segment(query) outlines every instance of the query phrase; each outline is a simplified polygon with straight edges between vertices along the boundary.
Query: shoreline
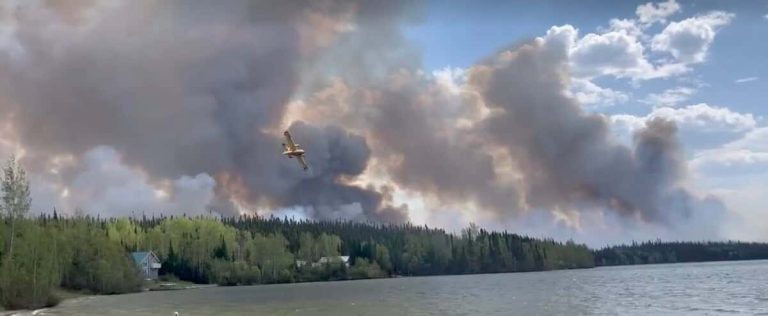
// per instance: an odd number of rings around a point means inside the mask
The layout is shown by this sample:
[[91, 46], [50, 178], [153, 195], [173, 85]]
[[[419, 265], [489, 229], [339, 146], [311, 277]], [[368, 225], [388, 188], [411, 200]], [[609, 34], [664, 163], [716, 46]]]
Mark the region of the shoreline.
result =
[[62, 289], [58, 290], [58, 294], [62, 296], [57, 304], [52, 306], [44, 307], [33, 310], [24, 309], [18, 310], [0, 310], [0, 316], [30, 316], [37, 315], [48, 310], [58, 307], [67, 302], [84, 299], [87, 299], [100, 296], [110, 296], [134, 294], [146, 292], [167, 291], [192, 290], [206, 288], [219, 287], [219, 284], [181, 284], [177, 286], [165, 288], [144, 288], [136, 292], [132, 292], [126, 293], [105, 295], [95, 294], [87, 294], [70, 291]]
[[215, 284], [203, 284], [181, 285], [172, 284], [171, 285], [169, 281], [169, 286], [163, 286], [166, 284], [161, 284], [157, 287], [152, 287], [143, 289], [139, 292], [145, 292], [166, 291], [189, 290], [214, 287], [218, 287], [221, 285]]
[[[311, 283], [337, 282], [342, 281], [379, 280], [407, 278], [434, 277], [447, 276], [458, 276], [526, 273], [537, 272], [549, 272], [569, 270], [586, 270], [598, 268], [605, 268], [635, 266], [669, 265], [678, 264], [712, 263], [735, 262], [766, 261], [767, 259], [745, 259], [743, 260], [724, 260], [702, 261], [678, 262], [656, 263], [647, 263], [616, 265], [598, 265], [591, 267], [560, 269], [507, 272], [495, 272], [452, 274], [418, 275], [397, 275], [375, 278], [330, 280], [316, 281], [291, 282], [260, 284], [223, 286], [216, 284], [175, 284], [166, 288], [145, 288], [136, 292], [106, 295], [92, 294], [86, 294], [60, 289], [59, 293], [63, 294], [61, 300], [56, 305], [32, 310], [0, 310], [0, 316], [19, 316], [36, 315], [47, 310], [58, 307], [63, 304], [74, 300], [85, 299], [100, 296], [109, 296], [135, 294], [145, 292], [168, 291], [191, 290], [218, 287], [242, 287], [273, 285], [281, 285]], [[169, 282], [165, 284], [171, 284], [174, 282]]]
[[59, 300], [55, 305], [44, 307], [32, 310], [27, 309], [13, 310], [0, 310], [0, 316], [18, 316], [37, 315], [40, 313], [55, 307], [59, 306], [63, 303], [69, 301], [88, 298], [90, 297], [99, 296], [99, 295], [83, 293], [59, 288], [54, 291]]

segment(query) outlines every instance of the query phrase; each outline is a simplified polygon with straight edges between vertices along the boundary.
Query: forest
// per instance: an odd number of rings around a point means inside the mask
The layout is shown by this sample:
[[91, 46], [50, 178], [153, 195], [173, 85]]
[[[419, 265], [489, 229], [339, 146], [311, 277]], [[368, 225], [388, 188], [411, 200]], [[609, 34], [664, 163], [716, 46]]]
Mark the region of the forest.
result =
[[[424, 275], [509, 272], [591, 267], [595, 264], [591, 251], [584, 245], [535, 239], [508, 233], [490, 232], [471, 225], [460, 235], [449, 234], [443, 230], [411, 225], [382, 225], [344, 221], [322, 222], [244, 216], [233, 218], [213, 217], [103, 218], [80, 215], [62, 216], [54, 209], [50, 215], [30, 216], [31, 196], [25, 170], [12, 157], [2, 171], [0, 238], [0, 305], [7, 309], [34, 308], [58, 304], [57, 290], [62, 289], [90, 294], [115, 294], [139, 291], [146, 285], [129, 253], [136, 251], [153, 251], [161, 261], [160, 275], [164, 278], [224, 285], [242, 285]], [[343, 263], [342, 254], [349, 260]]]
[[[125, 218], [61, 217], [55, 213], [34, 218], [17, 218], [12, 223], [8, 216], [0, 224], [0, 233], [7, 237], [13, 225], [14, 248], [9, 251], [9, 238], [2, 238], [0, 287], [3, 306], [7, 308], [30, 308], [56, 304], [53, 289], [60, 288], [97, 294], [113, 294], [137, 291], [142, 287], [142, 281], [129, 255], [131, 251], [153, 250], [163, 263], [159, 274], [198, 283], [216, 283], [222, 285], [242, 285], [424, 275], [510, 272], [592, 267], [594, 263], [591, 251], [584, 245], [534, 239], [508, 233], [489, 232], [471, 225], [458, 237], [439, 229], [408, 225], [391, 226], [348, 222], [317, 222], [254, 217], [223, 218], [201, 217], [151, 218], [133, 219]], [[335, 258], [341, 255], [349, 256], [349, 265], [332, 260], [320, 265], [298, 265], [297, 261], [314, 263], [325, 257]]]
[[722, 242], [664, 242], [658, 240], [628, 245], [613, 246], [594, 251], [595, 265], [601, 266], [670, 263], [717, 261], [768, 259], [768, 243], [728, 241]]
[[[242, 285], [430, 275], [515, 272], [594, 267], [598, 265], [608, 265], [768, 258], [768, 244], [746, 243], [670, 243], [652, 242], [605, 248], [594, 251], [579, 243], [537, 239], [506, 232], [487, 231], [471, 224], [458, 235], [440, 229], [411, 225], [386, 225], [345, 221], [318, 221], [269, 218], [254, 216], [226, 217], [201, 216], [195, 217], [103, 218], [80, 215], [61, 215], [56, 210], [35, 217], [28, 215], [31, 203], [29, 185], [24, 171], [12, 158], [3, 170], [0, 230], [0, 305], [7, 309], [33, 308], [56, 305], [59, 299], [57, 292], [62, 289], [88, 294], [115, 294], [139, 291], [146, 285], [130, 255], [133, 251], [154, 251], [162, 262], [161, 278], [222, 285]], [[348, 263], [342, 262], [339, 256], [348, 256]]]

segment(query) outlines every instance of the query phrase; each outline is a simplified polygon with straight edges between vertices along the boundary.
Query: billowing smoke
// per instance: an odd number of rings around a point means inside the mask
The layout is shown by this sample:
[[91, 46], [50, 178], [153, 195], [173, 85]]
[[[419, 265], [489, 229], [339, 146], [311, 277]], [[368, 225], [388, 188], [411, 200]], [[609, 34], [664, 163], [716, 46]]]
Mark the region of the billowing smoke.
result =
[[[23, 162], [45, 181], [56, 184], [53, 195], [80, 197], [69, 205], [88, 208], [88, 199], [108, 201], [89, 207], [110, 209], [122, 204], [132, 208], [159, 207], [175, 213], [211, 210], [231, 214], [244, 210], [281, 209], [300, 210], [312, 218], [389, 222], [406, 222], [409, 206], [395, 204], [393, 191], [416, 192], [437, 209], [471, 207], [497, 218], [513, 219], [520, 214], [555, 212], [578, 218], [583, 211], [593, 211], [584, 219], [603, 212], [627, 222], [671, 224], [706, 217], [711, 224], [723, 213], [723, 205], [713, 197], [700, 198], [685, 188], [686, 167], [673, 123], [657, 117], [635, 132], [633, 145], [620, 144], [612, 135], [607, 117], [586, 112], [568, 93], [570, 73], [567, 49], [574, 35], [554, 28], [545, 36], [502, 51], [464, 71], [431, 75], [421, 72], [418, 53], [405, 39], [399, 27], [419, 16], [417, 5], [392, 1], [233, 1], [55, 2], [51, 5], [23, 4], [0, 18], [0, 131], [13, 130], [12, 140], [24, 148]], [[283, 127], [288, 127], [307, 152], [311, 171], [305, 174], [295, 161], [279, 155]], [[99, 166], [112, 166], [123, 178], [140, 178], [139, 182], [94, 175]], [[387, 185], [365, 184], [364, 178], [389, 180]], [[95, 182], [113, 188], [106, 199]], [[122, 211], [98, 210], [107, 214], [126, 214]], [[123, 198], [131, 192], [142, 199]], [[712, 232], [717, 227], [698, 223]], [[120, 187], [123, 180], [134, 185]]]
[[[343, 183], [343, 178], [353, 178], [363, 173], [366, 168], [370, 155], [370, 151], [364, 138], [360, 136], [350, 134], [340, 127], [330, 126], [323, 128], [314, 127], [300, 121], [291, 125], [290, 129], [296, 135], [304, 135], [312, 141], [302, 147], [313, 154], [306, 159], [312, 166], [311, 176], [290, 186], [289, 190], [280, 195], [280, 205], [311, 205], [310, 213], [316, 218], [325, 219], [351, 219], [364, 220], [368, 219], [378, 221], [400, 223], [407, 220], [407, 215], [402, 209], [389, 206], [380, 208], [384, 196], [376, 190], [370, 190]], [[295, 162], [289, 161], [291, 170], [296, 168]]]
[[556, 211], [563, 215], [586, 210], [614, 213], [625, 220], [673, 225], [681, 220], [697, 221], [697, 230], [705, 236], [717, 235], [716, 221], [725, 213], [724, 205], [714, 197], [700, 197], [685, 188], [686, 163], [677, 139], [677, 129], [674, 122], [657, 117], [635, 132], [632, 147], [621, 143], [613, 136], [607, 116], [584, 111], [578, 101], [568, 94], [569, 74], [567, 51], [569, 34], [555, 29], [546, 36], [502, 51], [467, 70], [458, 84], [412, 71], [400, 69], [359, 84], [341, 80], [334, 82], [297, 107], [305, 118], [339, 124], [366, 134], [371, 141], [376, 162], [396, 184], [447, 204], [473, 204], [497, 217], [510, 218], [532, 211]]
[[678, 195], [687, 200], [689, 195], [679, 187], [686, 166], [676, 137], [676, 128], [673, 122], [655, 119], [634, 134], [634, 148], [629, 148], [616, 142], [610, 133], [607, 119], [603, 116], [584, 112], [574, 98], [566, 96], [568, 72], [564, 39], [554, 33], [547, 37], [501, 53], [488, 62], [474, 69], [470, 82], [479, 92], [490, 110], [494, 112], [483, 124], [492, 143], [506, 149], [522, 174], [526, 203], [532, 207], [545, 209], [564, 208], [575, 205], [595, 206], [614, 210], [649, 221], [659, 221], [671, 218], [667, 213], [681, 212], [685, 218], [690, 211], [687, 201], [676, 207], [664, 202]]
[[[267, 208], [295, 204], [290, 198], [291, 193], [300, 194], [299, 201], [319, 214], [326, 214], [341, 206], [357, 207], [362, 217], [403, 221], [397, 212], [383, 206], [381, 194], [367, 189], [341, 184], [339, 176], [360, 174], [367, 164], [368, 149], [364, 140], [331, 128], [316, 135], [297, 133], [313, 137], [310, 143], [314, 175], [304, 176], [296, 165], [290, 165], [279, 155], [282, 132], [278, 130], [286, 105], [299, 85], [300, 67], [318, 57], [337, 36], [347, 31], [346, 24], [355, 27], [358, 13], [367, 20], [387, 21], [407, 8], [403, 3], [368, 4], [351, 1], [193, 1], [83, 1], [55, 1], [48, 3], [3, 3], [3, 24], [10, 32], [2, 33], [3, 50], [0, 56], [0, 112], [5, 118], [11, 117], [17, 140], [25, 149], [24, 163], [35, 172], [46, 172], [54, 157], [74, 157], [75, 162], [55, 173], [55, 180], [66, 185], [74, 183], [84, 170], [83, 153], [103, 144], [119, 152], [122, 163], [148, 175], [149, 181], [159, 182], [199, 174], [218, 179], [217, 198], [212, 205], [220, 212], [234, 212], [233, 198], [242, 208]], [[319, 128], [302, 125], [302, 129], [313, 132]], [[324, 150], [328, 155], [314, 154]]]

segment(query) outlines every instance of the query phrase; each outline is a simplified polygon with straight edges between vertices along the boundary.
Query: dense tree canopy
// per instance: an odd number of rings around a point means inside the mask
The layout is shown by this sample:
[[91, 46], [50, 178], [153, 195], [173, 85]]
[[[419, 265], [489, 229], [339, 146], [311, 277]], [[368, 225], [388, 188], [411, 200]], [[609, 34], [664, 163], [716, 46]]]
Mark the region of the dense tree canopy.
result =
[[[6, 216], [0, 224], [4, 246], [11, 223], [15, 221], [17, 240], [12, 256], [5, 246], [2, 250], [2, 304], [7, 307], [35, 307], [53, 304], [52, 289], [58, 287], [95, 293], [123, 293], [138, 290], [141, 286], [139, 273], [129, 255], [131, 251], [154, 251], [162, 261], [161, 274], [193, 282], [235, 285], [384, 277], [395, 275], [422, 275], [507, 272], [593, 267], [594, 261], [591, 252], [586, 246], [531, 238], [508, 233], [490, 232], [478, 228], [461, 236], [451, 235], [442, 230], [413, 225], [385, 226], [341, 221], [333, 222], [301, 221], [254, 217], [225, 218], [199, 217], [194, 218], [182, 217], [130, 219], [126, 218], [104, 219], [80, 216], [63, 217], [56, 213], [32, 219]], [[349, 256], [349, 266], [340, 260], [339, 256]]]
[[629, 245], [613, 246], [594, 251], [596, 265], [617, 265], [640, 264], [667, 263], [738, 260], [768, 259], [768, 243], [755, 243], [730, 241], [724, 242], [664, 242], [657, 240]]
[[[342, 221], [328, 222], [302, 221], [255, 217], [221, 218], [205, 217], [121, 218], [63, 217], [56, 213], [33, 218], [4, 216], [0, 224], [0, 258], [0, 287], [3, 306], [11, 308], [53, 305], [57, 299], [50, 292], [57, 287], [94, 293], [123, 293], [139, 290], [142, 285], [139, 273], [129, 255], [131, 251], [154, 251], [162, 261], [161, 274], [193, 282], [238, 285], [384, 277], [398, 275], [427, 275], [510, 272], [594, 267], [600, 265], [637, 264], [723, 260], [768, 259], [768, 244], [732, 242], [653, 242], [611, 247], [593, 251], [583, 245], [536, 239], [505, 232], [490, 232], [472, 225], [457, 236], [443, 230], [411, 225], [377, 225]], [[13, 253], [9, 253], [8, 235], [14, 225], [16, 239]], [[349, 266], [338, 260], [338, 256], [349, 256]]]

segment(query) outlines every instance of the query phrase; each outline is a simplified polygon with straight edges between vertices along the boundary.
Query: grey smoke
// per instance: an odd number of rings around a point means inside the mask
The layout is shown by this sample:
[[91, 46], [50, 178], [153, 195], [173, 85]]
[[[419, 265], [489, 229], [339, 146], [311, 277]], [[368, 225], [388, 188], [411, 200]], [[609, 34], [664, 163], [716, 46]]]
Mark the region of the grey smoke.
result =
[[[711, 196], [700, 197], [685, 188], [686, 166], [674, 122], [661, 119], [651, 120], [635, 133], [631, 147], [621, 143], [611, 134], [609, 121], [605, 116], [584, 111], [575, 99], [567, 95], [569, 75], [565, 38], [554, 34], [503, 50], [469, 69], [468, 94], [446, 95], [434, 86], [434, 82], [408, 70], [394, 69], [385, 74], [371, 74], [363, 81], [347, 80], [330, 86], [308, 99], [309, 117], [334, 123], [366, 133], [371, 142], [374, 156], [397, 185], [447, 203], [473, 202], [498, 217], [512, 217], [531, 210], [603, 210], [616, 213], [620, 218], [672, 225], [685, 221], [698, 223], [696, 230], [706, 236], [716, 236], [717, 220], [726, 212], [723, 203]], [[489, 108], [490, 115], [468, 126], [458, 127], [457, 118], [472, 117], [479, 101]], [[514, 171], [502, 170], [492, 153], [500, 147], [512, 161]]]
[[[389, 1], [387, 5], [349, 1], [160, 1], [96, 2], [56, 2], [52, 5], [22, 4], [8, 17], [14, 25], [13, 39], [23, 51], [22, 55], [3, 54], [0, 58], [0, 113], [11, 114], [21, 142], [28, 152], [24, 162], [34, 171], [43, 172], [50, 157], [55, 154], [71, 154], [77, 157], [96, 146], [107, 145], [120, 152], [125, 164], [142, 169], [154, 179], [172, 179], [203, 173], [213, 177], [230, 176], [231, 181], [247, 185], [238, 195], [250, 204], [268, 203], [273, 208], [288, 202], [290, 193], [301, 191], [306, 206], [330, 211], [340, 204], [359, 203], [364, 217], [390, 212], [383, 206], [380, 193], [337, 183], [335, 174], [360, 173], [367, 163], [367, 153], [346, 157], [366, 145], [357, 138], [342, 137], [329, 131], [326, 151], [342, 151], [323, 156], [313, 156], [313, 165], [329, 167], [310, 177], [300, 176], [295, 165], [287, 166], [279, 154], [282, 132], [273, 132], [282, 120], [286, 105], [299, 85], [300, 67], [322, 53], [322, 45], [313, 42], [317, 36], [334, 36], [335, 29], [323, 25], [348, 18], [343, 14], [352, 12], [351, 24], [357, 17], [384, 23], [405, 10], [406, 3]], [[217, 200], [213, 206], [231, 212], [233, 207], [228, 201], [232, 193], [219, 183]], [[355, 163], [354, 170], [336, 169], [321, 159], [340, 159]], [[81, 165], [62, 171], [61, 182], [70, 183], [83, 170]], [[392, 216], [393, 220], [402, 221], [402, 217]]]
[[[311, 176], [298, 175], [294, 178], [295, 184], [291, 185], [290, 189], [279, 195], [279, 205], [312, 206], [312, 214], [319, 219], [333, 219], [344, 218], [364, 221], [369, 220], [378, 222], [401, 223], [407, 221], [407, 215], [402, 208], [390, 206], [381, 207], [386, 198], [385, 194], [343, 183], [343, 177], [352, 178], [360, 174], [366, 169], [371, 152], [363, 136], [354, 135], [337, 126], [318, 127], [299, 121], [289, 127], [297, 142], [303, 139], [300, 143], [309, 153], [306, 159], [311, 167]], [[283, 159], [280, 164], [285, 169], [283, 174], [289, 177], [300, 173], [291, 170], [297, 170], [298, 162]], [[344, 216], [340, 217], [336, 212], [341, 212]]]
[[[637, 217], [650, 222], [672, 223], [691, 216], [692, 207], [699, 199], [682, 187], [686, 167], [677, 138], [675, 123], [655, 118], [634, 134], [634, 147], [630, 148], [617, 143], [610, 133], [607, 119], [600, 115], [584, 112], [575, 100], [565, 95], [568, 73], [565, 52], [555, 36], [546, 41], [538, 40], [501, 53], [494, 59], [476, 68], [471, 79], [472, 84], [480, 93], [488, 106], [498, 114], [489, 117], [484, 123], [488, 135], [494, 144], [505, 147], [518, 165], [523, 176], [527, 201], [532, 207], [550, 209], [584, 204], [619, 212], [627, 217]], [[720, 211], [725, 211], [720, 202]]]
[[[400, 27], [419, 18], [418, 6], [406, 1], [257, 1], [152, 1], [119, 3], [117, 7], [94, 5], [22, 8], [14, 15], [15, 38], [24, 53], [0, 53], [0, 114], [12, 114], [15, 128], [28, 154], [25, 160], [34, 171], [43, 172], [51, 154], [78, 155], [104, 144], [120, 153], [126, 165], [144, 170], [150, 180], [158, 181], [202, 174], [216, 180], [216, 199], [209, 206], [227, 214], [236, 211], [232, 200], [256, 207], [302, 209], [315, 218], [405, 222], [405, 207], [392, 205], [392, 187], [360, 187], [349, 182], [376, 162], [397, 187], [418, 192], [446, 204], [471, 202], [501, 218], [529, 211], [560, 209], [606, 209], [622, 218], [670, 224], [707, 214], [702, 223], [712, 223], [725, 209], [716, 198], [699, 198], [682, 186], [687, 172], [674, 123], [657, 118], [636, 132], [632, 147], [614, 141], [607, 118], [583, 111], [576, 100], [565, 95], [570, 75], [563, 37], [538, 39], [504, 50], [470, 68], [466, 93], [448, 94], [418, 72], [419, 54], [406, 40]], [[307, 148], [311, 173], [303, 173], [295, 161], [280, 156], [281, 126], [289, 103], [296, 98], [306, 98], [309, 120], [290, 125], [297, 141]], [[323, 98], [312, 94], [326, 88], [328, 76], [336, 76], [344, 85]], [[63, 170], [60, 181], [71, 184], [88, 166], [76, 166]], [[500, 167], [499, 154], [510, 158], [512, 171]], [[482, 106], [491, 110], [487, 117], [479, 119]]]

